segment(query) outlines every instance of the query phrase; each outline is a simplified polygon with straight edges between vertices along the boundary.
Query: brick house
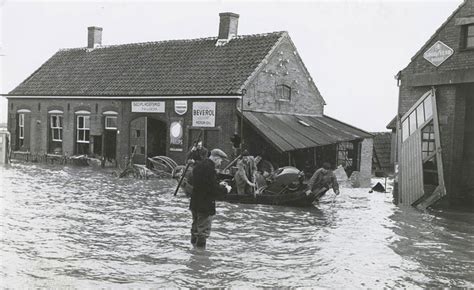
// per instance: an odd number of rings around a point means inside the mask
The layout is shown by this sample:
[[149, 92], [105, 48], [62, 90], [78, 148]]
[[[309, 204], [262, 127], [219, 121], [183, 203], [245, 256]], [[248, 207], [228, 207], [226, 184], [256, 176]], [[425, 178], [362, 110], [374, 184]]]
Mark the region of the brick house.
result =
[[457, 8], [418, 52], [413, 56], [409, 65], [397, 75], [399, 83], [399, 101], [397, 122], [391, 122], [390, 128], [396, 127], [398, 140], [399, 186], [395, 199], [398, 203], [417, 206], [424, 208], [440, 201], [439, 205], [458, 204], [465, 204], [474, 200], [474, 0], [466, 0]]
[[393, 172], [394, 166], [392, 156], [392, 146], [393, 132], [372, 132], [373, 138], [373, 171], [376, 176], [388, 176], [394, 173]]
[[88, 27], [88, 47], [60, 50], [23, 82], [7, 95], [9, 112], [8, 127], [12, 134], [12, 146], [16, 151], [40, 154], [86, 154], [118, 159], [129, 155], [136, 148], [134, 162], [145, 163], [147, 156], [166, 155], [180, 163], [184, 162], [189, 148], [199, 136], [208, 148], [219, 147], [228, 153], [232, 152], [231, 135], [242, 132], [245, 145], [253, 155], [264, 153], [279, 166], [291, 164], [301, 168], [319, 166], [324, 161], [345, 165], [351, 171], [356, 170], [370, 178], [372, 143], [370, 134], [324, 115], [324, 101], [301, 59], [287, 32], [247, 35], [237, 35], [239, 14], [221, 12], [218, 37], [105, 46], [101, 44], [102, 28]]

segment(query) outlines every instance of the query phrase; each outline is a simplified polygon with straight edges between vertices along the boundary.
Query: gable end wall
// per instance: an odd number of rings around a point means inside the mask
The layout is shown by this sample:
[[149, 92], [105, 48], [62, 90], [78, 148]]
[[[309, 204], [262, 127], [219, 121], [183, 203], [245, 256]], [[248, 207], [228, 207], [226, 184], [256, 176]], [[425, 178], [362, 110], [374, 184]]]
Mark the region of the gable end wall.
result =
[[[285, 37], [267, 59], [268, 63], [260, 70], [254, 78], [247, 86], [247, 92], [244, 103], [244, 109], [271, 112], [291, 113], [317, 115], [322, 115], [324, 110], [324, 101], [316, 87], [313, 84], [300, 59], [296, 54], [296, 50], [288, 37]], [[277, 85], [286, 85], [290, 87], [292, 92], [290, 101], [279, 101], [277, 95]]]

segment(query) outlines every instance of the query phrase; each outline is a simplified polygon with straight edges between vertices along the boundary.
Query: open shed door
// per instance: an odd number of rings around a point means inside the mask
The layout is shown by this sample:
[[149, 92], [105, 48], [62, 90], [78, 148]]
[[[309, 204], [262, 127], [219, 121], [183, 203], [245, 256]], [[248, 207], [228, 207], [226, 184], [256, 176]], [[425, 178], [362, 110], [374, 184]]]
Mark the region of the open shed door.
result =
[[419, 99], [401, 119], [400, 150], [400, 203], [425, 208], [433, 204], [446, 194], [443, 171], [439, 127], [435, 91], [433, 88]]

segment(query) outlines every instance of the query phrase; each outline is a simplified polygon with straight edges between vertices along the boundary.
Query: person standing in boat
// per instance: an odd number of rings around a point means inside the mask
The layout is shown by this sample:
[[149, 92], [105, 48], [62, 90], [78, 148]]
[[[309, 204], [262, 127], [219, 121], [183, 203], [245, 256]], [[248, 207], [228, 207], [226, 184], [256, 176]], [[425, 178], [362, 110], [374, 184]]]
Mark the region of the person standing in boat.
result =
[[203, 144], [202, 140], [200, 140], [194, 145], [193, 146], [188, 154], [187, 158], [188, 160], [192, 159], [194, 161], [198, 162], [203, 160], [207, 158], [208, 156], [208, 152], [207, 148], [203, 146]]
[[255, 184], [248, 179], [245, 169], [244, 164], [242, 160], [238, 160], [240, 161], [237, 161], [237, 170], [234, 176], [235, 184], [237, 190], [237, 194], [241, 195], [248, 194], [254, 194], [253, 190], [251, 189], [255, 188]]
[[231, 187], [224, 182], [218, 183], [217, 178], [216, 168], [219, 167], [223, 159], [227, 159], [227, 155], [220, 149], [212, 149], [209, 158], [206, 158], [195, 165], [192, 171], [192, 178], [191, 183], [193, 186], [189, 208], [192, 213], [191, 240], [192, 245], [205, 250], [206, 245], [206, 241], [209, 237], [211, 232], [212, 219], [216, 212], [215, 199], [231, 191]]
[[340, 192], [339, 189], [339, 185], [335, 176], [331, 169], [331, 164], [327, 162], [324, 162], [322, 167], [315, 171], [311, 178], [309, 180], [308, 185], [308, 189], [306, 192], [306, 196], [311, 194], [316, 195], [318, 199], [323, 196], [331, 186], [337, 196]]
[[241, 153], [241, 137], [236, 133], [234, 133], [230, 140], [232, 144], [233, 153], [232, 154], [232, 159], [237, 158]]
[[255, 158], [249, 154], [249, 152], [245, 149], [242, 153], [242, 162], [244, 166], [245, 172], [249, 181], [254, 184], [256, 178], [255, 174], [257, 170], [257, 166], [255, 160]]

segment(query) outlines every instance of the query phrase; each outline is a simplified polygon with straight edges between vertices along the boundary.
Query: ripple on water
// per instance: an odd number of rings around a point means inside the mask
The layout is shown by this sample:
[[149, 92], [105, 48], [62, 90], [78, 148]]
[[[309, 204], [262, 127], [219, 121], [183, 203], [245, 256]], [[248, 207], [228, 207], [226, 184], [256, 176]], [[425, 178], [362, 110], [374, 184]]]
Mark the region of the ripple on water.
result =
[[155, 285], [174, 287], [204, 287], [227, 286], [241, 287], [276, 286], [312, 286], [330, 288], [435, 287], [474, 287], [474, 237], [474, 214], [445, 211], [420, 212], [411, 208], [395, 207], [390, 202], [390, 194], [377, 193], [369, 194], [367, 189], [354, 189], [342, 188], [342, 194], [335, 199], [333, 193], [329, 193], [314, 207], [302, 209], [286, 207], [232, 204], [219, 202], [207, 251], [192, 250], [189, 243], [190, 214], [186, 197], [172, 195], [177, 182], [171, 180], [116, 178], [106, 171], [99, 171], [86, 167], [59, 167], [48, 165], [15, 163], [8, 167], [0, 167], [0, 274], [2, 286], [73, 287], [143, 287]]

